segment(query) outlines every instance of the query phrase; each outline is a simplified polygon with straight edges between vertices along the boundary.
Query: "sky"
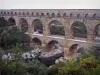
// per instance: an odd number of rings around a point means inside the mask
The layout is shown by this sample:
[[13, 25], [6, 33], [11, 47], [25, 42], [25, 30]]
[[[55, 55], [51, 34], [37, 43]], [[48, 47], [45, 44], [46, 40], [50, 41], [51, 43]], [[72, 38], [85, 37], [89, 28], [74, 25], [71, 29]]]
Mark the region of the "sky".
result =
[[100, 0], [0, 0], [0, 9], [100, 9]]

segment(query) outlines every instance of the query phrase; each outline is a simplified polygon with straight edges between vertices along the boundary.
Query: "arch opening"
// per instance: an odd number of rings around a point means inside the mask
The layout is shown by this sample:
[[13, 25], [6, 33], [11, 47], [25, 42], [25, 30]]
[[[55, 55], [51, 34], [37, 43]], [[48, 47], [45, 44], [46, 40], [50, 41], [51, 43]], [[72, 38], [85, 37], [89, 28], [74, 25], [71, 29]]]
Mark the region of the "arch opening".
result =
[[32, 24], [34, 27], [34, 32], [38, 34], [39, 32], [39, 34], [43, 34], [43, 27], [42, 23], [39, 19], [35, 19], [32, 23]]
[[28, 30], [28, 23], [26, 19], [22, 18], [21, 18], [19, 22], [21, 29], [23, 32], [27, 32]]
[[95, 13], [93, 16], [93, 18], [97, 19], [100, 18], [100, 14]]
[[39, 13], [36, 13], [36, 16], [39, 16]]
[[37, 38], [33, 38], [32, 41], [32, 43], [39, 45], [42, 45], [41, 40]]
[[46, 52], [53, 52], [58, 53], [56, 52], [61, 53], [63, 52], [63, 49], [61, 45], [58, 41], [54, 40], [51, 41], [47, 44], [45, 48]]
[[89, 18], [89, 15], [87, 14], [85, 14], [85, 18]]
[[78, 44], [76, 44], [72, 45], [69, 49], [69, 52], [75, 52], [78, 48]]
[[79, 44], [72, 44], [74, 45], [70, 46], [68, 56], [69, 57], [71, 58], [84, 55], [85, 53], [85, 52], [84, 48], [79, 46]]
[[81, 18], [81, 15], [79, 14], [77, 14], [77, 18]]
[[46, 17], [50, 17], [50, 14], [49, 13], [45, 14], [48, 16]]
[[50, 35], [56, 35], [65, 36], [65, 32], [64, 27], [59, 21], [55, 20], [51, 21], [49, 24], [49, 28], [48, 28]]
[[73, 23], [71, 27], [72, 35], [73, 37], [86, 38], [87, 38], [87, 30], [85, 25], [84, 24], [84, 23], [77, 21]]
[[100, 24], [99, 24], [95, 26], [94, 31], [93, 30], [94, 35], [93, 40], [94, 38], [95, 42], [100, 43]]
[[67, 56], [70, 58], [73, 58], [75, 55], [78, 48], [78, 44], [76, 44], [72, 45], [69, 49], [69, 52]]
[[8, 19], [8, 23], [11, 25], [16, 25], [16, 23], [15, 19], [11, 17], [11, 18]]
[[61, 14], [59, 13], [58, 12], [57, 17], [61, 17]]
[[52, 13], [52, 17], [55, 17], [55, 13]]
[[32, 46], [31, 47], [33, 51], [39, 51], [40, 52], [41, 47], [42, 49], [42, 44], [41, 40], [37, 38], [33, 38], [32, 41]]
[[73, 13], [71, 13], [70, 16], [70, 18], [74, 17]]
[[95, 35], [95, 37], [100, 37], [100, 24], [99, 24], [95, 27], [94, 31]]
[[5, 20], [5, 17], [0, 16], [0, 18]]
[[41, 16], [44, 17], [44, 13], [41, 13]]
[[67, 17], [67, 14], [65, 13], [64, 12], [63, 17]]
[[[59, 59], [59, 58], [64, 56], [64, 52], [63, 52], [63, 49], [59, 42], [55, 40], [52, 40], [47, 44], [44, 51], [41, 52], [41, 58], [44, 64], [45, 63], [48, 66], [55, 63], [56, 60]], [[46, 61], [43, 61], [43, 60], [46, 60]], [[46, 61], [48, 61], [46, 62]]]

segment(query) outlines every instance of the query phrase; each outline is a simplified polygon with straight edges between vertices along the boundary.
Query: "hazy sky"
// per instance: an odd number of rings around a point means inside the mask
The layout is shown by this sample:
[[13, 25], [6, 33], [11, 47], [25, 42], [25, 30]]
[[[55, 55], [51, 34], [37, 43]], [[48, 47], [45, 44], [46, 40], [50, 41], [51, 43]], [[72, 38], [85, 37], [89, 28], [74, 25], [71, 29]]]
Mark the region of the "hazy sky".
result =
[[82, 8], [87, 9], [100, 9], [100, 0], [0, 0], [0, 9], [84, 9]]

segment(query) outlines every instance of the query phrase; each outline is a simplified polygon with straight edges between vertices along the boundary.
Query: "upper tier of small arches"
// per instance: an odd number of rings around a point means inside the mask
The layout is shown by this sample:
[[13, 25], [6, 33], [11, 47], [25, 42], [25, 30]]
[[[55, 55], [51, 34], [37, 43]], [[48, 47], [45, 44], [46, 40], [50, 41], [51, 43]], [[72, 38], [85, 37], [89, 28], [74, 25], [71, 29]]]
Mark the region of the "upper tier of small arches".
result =
[[67, 17], [72, 18], [89, 18], [96, 19], [100, 19], [100, 14], [96, 13], [95, 13], [91, 15], [87, 13], [85, 14], [76, 13], [78, 14], [74, 13], [76, 14], [72, 13], [65, 13], [67, 12], [63, 13], [42, 13], [38, 12], [40, 13], [36, 12], [35, 13], [33, 12], [8, 12], [0, 11], [0, 15], [10, 15], [15, 16], [19, 15], [24, 16], [28, 16], [41, 17], [58, 17], [58, 18], [62, 17], [67, 18]]

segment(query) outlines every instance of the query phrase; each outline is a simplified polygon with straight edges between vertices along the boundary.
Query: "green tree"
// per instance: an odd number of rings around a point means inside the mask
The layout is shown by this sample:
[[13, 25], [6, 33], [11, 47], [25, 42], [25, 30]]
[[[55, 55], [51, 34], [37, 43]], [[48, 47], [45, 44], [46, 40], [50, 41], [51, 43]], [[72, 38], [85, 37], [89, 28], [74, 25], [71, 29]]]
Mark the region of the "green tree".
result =
[[47, 75], [46, 72], [46, 68], [47, 70], [46, 66], [41, 63], [37, 60], [34, 60], [28, 64], [27, 65], [27, 72], [32, 75]]
[[26, 67], [23, 65], [24, 63], [20, 61], [12, 61], [14, 62], [10, 61], [1, 61], [0, 64], [0, 75], [27, 75]]
[[16, 57], [20, 57], [21, 55], [21, 49], [19, 48], [19, 44], [16, 44], [15, 48], [14, 46], [12, 50]]

